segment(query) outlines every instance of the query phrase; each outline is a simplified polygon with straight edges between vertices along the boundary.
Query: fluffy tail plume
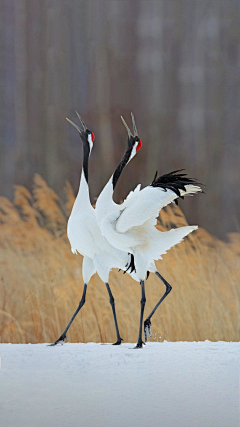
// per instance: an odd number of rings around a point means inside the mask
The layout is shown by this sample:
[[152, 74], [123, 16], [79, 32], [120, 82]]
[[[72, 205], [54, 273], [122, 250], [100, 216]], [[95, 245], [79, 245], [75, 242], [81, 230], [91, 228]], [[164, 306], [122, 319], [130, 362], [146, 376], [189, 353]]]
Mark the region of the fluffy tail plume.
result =
[[[183, 169], [177, 170], [164, 175], [157, 178], [157, 171], [152, 182], [149, 186], [156, 187], [160, 187], [166, 191], [167, 189], [171, 190], [179, 197], [183, 199], [185, 195], [191, 195], [198, 192], [203, 192], [201, 186], [202, 184], [197, 182], [195, 179], [187, 177], [187, 174], [181, 173], [177, 173], [185, 170]], [[177, 199], [174, 199], [175, 203], [178, 204]]]

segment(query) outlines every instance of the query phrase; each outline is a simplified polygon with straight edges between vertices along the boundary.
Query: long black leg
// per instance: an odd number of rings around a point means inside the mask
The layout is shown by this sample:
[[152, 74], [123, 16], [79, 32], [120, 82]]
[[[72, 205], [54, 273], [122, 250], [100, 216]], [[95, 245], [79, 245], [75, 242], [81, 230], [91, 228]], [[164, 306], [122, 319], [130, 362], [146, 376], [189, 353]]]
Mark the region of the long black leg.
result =
[[84, 287], [82, 297], [79, 303], [78, 307], [72, 317], [67, 326], [61, 335], [54, 343], [50, 344], [50, 346], [54, 346], [59, 343], [62, 342], [62, 343], [67, 339], [66, 334], [76, 316], [85, 303], [86, 292], [87, 288], [87, 284], [84, 284]]
[[142, 292], [142, 297], [140, 302], [141, 306], [140, 318], [139, 333], [138, 341], [135, 347], [136, 348], [142, 348], [142, 345], [145, 344], [142, 340], [142, 328], [143, 318], [145, 303], [146, 303], [145, 290], [144, 281], [141, 281], [140, 284], [141, 284]]
[[114, 318], [115, 325], [117, 337], [117, 341], [112, 345], [120, 345], [123, 340], [120, 336], [120, 335], [118, 327], [116, 314], [115, 307], [114, 297], [113, 296], [110, 287], [108, 283], [106, 283], [106, 285], [110, 299], [110, 303], [111, 305]]
[[172, 286], [164, 279], [158, 271], [155, 272], [155, 273], [162, 281], [166, 287], [166, 291], [159, 301], [158, 302], [152, 311], [149, 315], [144, 322], [144, 334], [146, 342], [147, 340], [147, 334], [148, 332], [150, 338], [151, 334], [151, 322], [150, 320], [153, 315], [159, 306], [166, 297], [170, 292], [172, 290]]

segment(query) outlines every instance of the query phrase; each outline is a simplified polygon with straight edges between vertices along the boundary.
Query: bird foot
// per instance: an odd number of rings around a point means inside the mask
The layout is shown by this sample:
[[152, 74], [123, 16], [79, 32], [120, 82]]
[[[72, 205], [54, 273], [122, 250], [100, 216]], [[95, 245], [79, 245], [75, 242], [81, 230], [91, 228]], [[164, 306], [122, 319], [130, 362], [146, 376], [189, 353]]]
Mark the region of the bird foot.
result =
[[125, 341], [121, 338], [119, 338], [116, 342], [111, 345], [121, 345], [122, 341]]
[[145, 341], [147, 341], [147, 336], [148, 334], [150, 338], [151, 336], [151, 323], [150, 319], [147, 318], [144, 322], [144, 333]]
[[144, 342], [142, 340], [138, 341], [138, 342], [134, 348], [135, 349], [142, 348], [144, 344], [145, 345], [146, 345], [145, 342]]
[[54, 343], [47, 345], [50, 346], [54, 346], [61, 343], [63, 345], [66, 339], [67, 342], [67, 338], [66, 334], [62, 334], [58, 339], [58, 341], [57, 339]]

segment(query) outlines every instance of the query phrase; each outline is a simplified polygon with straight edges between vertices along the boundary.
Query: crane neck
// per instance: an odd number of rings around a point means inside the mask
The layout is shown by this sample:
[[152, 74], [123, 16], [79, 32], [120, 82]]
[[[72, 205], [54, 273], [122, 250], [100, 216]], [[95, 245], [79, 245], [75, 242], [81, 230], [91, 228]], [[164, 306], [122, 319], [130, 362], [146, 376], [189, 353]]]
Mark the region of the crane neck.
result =
[[92, 207], [90, 200], [89, 190], [88, 179], [88, 165], [90, 153], [90, 149], [88, 144], [87, 143], [83, 143], [83, 163], [80, 182], [78, 193], [72, 210], [72, 214], [75, 213], [81, 209], [81, 211], [88, 207]]
[[128, 146], [122, 158], [113, 175], [112, 176], [112, 180], [113, 190], [114, 190], [122, 172], [125, 167], [130, 160], [131, 158], [132, 151], [132, 147], [130, 147]]
[[128, 146], [121, 160], [114, 173], [109, 180], [102, 191], [97, 200], [96, 205], [96, 213], [99, 223], [103, 217], [109, 213], [109, 210], [113, 211], [119, 209], [119, 205], [113, 201], [113, 193], [119, 178], [123, 170], [127, 164], [133, 157], [135, 154], [132, 147], [128, 145]]
[[83, 170], [82, 175], [83, 173], [85, 178], [87, 185], [88, 183], [88, 165], [90, 154], [90, 148], [88, 144], [87, 143], [83, 143]]

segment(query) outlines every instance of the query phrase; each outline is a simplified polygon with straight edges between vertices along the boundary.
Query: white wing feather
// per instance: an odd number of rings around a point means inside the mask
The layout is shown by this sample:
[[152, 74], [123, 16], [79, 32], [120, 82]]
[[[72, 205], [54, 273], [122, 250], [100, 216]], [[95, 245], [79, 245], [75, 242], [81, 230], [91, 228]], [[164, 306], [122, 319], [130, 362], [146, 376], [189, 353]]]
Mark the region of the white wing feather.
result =
[[[169, 189], [165, 190], [159, 187], [154, 187], [148, 186], [140, 191], [136, 191], [138, 187], [136, 188], [134, 193], [129, 195], [125, 201], [121, 206], [121, 213], [116, 223], [116, 231], [120, 233], [124, 233], [133, 227], [139, 226], [151, 218], [157, 218], [161, 209], [167, 205], [172, 202], [178, 197], [176, 193]], [[181, 196], [190, 195], [203, 190], [199, 187], [191, 184], [185, 185], [186, 191], [180, 190]]]
[[139, 192], [141, 191], [141, 184], [138, 184], [136, 188], [132, 191], [130, 191], [128, 195], [124, 201], [123, 204], [124, 207], [129, 206], [130, 203], [134, 203], [132, 202], [136, 199], [135, 198], [139, 196]]

